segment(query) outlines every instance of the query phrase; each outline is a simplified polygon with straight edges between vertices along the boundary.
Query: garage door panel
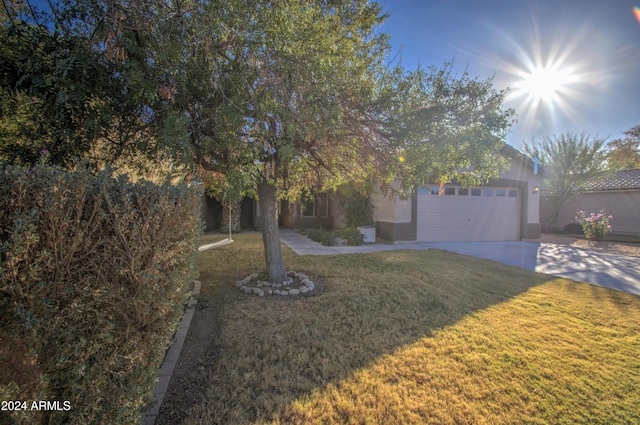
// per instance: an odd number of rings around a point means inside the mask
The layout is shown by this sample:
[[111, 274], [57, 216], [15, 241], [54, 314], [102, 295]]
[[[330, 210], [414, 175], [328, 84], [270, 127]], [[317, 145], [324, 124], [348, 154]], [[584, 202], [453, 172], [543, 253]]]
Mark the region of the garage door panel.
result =
[[[497, 241], [520, 240], [520, 192], [514, 197], [444, 195], [440, 196], [428, 194], [424, 191], [418, 194], [417, 205], [417, 240], [428, 242], [473, 241]], [[512, 191], [518, 189], [506, 188]]]

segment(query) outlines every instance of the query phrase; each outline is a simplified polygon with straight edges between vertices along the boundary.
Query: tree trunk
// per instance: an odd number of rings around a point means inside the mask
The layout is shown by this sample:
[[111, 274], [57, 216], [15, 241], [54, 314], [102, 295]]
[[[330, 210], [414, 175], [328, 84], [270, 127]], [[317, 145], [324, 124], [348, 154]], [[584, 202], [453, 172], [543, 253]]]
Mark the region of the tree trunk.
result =
[[280, 283], [286, 280], [286, 273], [280, 244], [278, 218], [278, 214], [276, 188], [273, 184], [263, 183], [259, 183], [257, 189], [259, 199], [260, 215], [260, 219], [262, 230], [265, 258], [269, 282], [276, 283]]
[[[229, 225], [231, 221], [231, 233], [239, 233], [241, 229], [240, 227], [241, 219], [241, 209], [242, 201], [226, 201], [228, 202], [223, 202], [221, 224], [220, 228], [221, 232], [225, 233], [229, 233]], [[232, 217], [230, 221], [229, 215]]]

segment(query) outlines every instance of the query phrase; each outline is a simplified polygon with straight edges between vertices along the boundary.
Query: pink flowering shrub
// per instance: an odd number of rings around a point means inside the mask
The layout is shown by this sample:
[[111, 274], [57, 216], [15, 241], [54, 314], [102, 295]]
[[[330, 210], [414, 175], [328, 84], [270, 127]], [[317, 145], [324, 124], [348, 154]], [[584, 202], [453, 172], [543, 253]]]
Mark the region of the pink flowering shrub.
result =
[[604, 239], [607, 232], [611, 231], [612, 227], [609, 223], [613, 216], [607, 215], [603, 208], [599, 213], [591, 213], [588, 217], [583, 210], [577, 212], [578, 216], [575, 218], [582, 227], [585, 235], [587, 239], [600, 240]]

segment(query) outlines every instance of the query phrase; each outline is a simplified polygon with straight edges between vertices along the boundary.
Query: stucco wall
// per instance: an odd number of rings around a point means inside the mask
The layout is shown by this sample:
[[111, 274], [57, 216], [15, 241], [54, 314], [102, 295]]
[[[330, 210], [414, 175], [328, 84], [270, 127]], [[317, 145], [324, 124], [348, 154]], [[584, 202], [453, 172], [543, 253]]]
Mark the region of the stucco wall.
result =
[[540, 196], [539, 192], [535, 192], [534, 188], [540, 188], [540, 180], [539, 175], [534, 175], [532, 171], [528, 167], [524, 166], [518, 162], [513, 161], [511, 169], [504, 174], [502, 178], [507, 179], [527, 182], [527, 195], [526, 224], [540, 224]]
[[[567, 224], [575, 222], [576, 212], [582, 210], [587, 214], [596, 213], [603, 209], [609, 214], [613, 216], [611, 223], [614, 233], [623, 233], [640, 235], [640, 190], [622, 191], [600, 192], [584, 193], [574, 195], [561, 210], [554, 227], [561, 228]], [[545, 196], [541, 210], [542, 223], [545, 225], [550, 222], [551, 212], [551, 199]]]
[[411, 199], [401, 199], [398, 195], [390, 194], [385, 195], [380, 192], [373, 192], [370, 197], [371, 201], [374, 206], [374, 221], [401, 223], [411, 223], [412, 203]]

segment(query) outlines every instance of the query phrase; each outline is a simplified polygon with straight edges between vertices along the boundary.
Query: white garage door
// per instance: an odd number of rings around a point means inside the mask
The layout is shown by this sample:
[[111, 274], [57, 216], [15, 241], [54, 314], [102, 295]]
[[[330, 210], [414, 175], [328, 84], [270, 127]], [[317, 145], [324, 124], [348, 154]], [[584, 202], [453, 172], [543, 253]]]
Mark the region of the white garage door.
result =
[[521, 194], [520, 189], [511, 187], [497, 187], [467, 188], [452, 186], [445, 186], [443, 193], [438, 197], [438, 186], [430, 186], [419, 188], [417, 196], [417, 241], [422, 242], [486, 241], [511, 241], [520, 239], [520, 228]]

